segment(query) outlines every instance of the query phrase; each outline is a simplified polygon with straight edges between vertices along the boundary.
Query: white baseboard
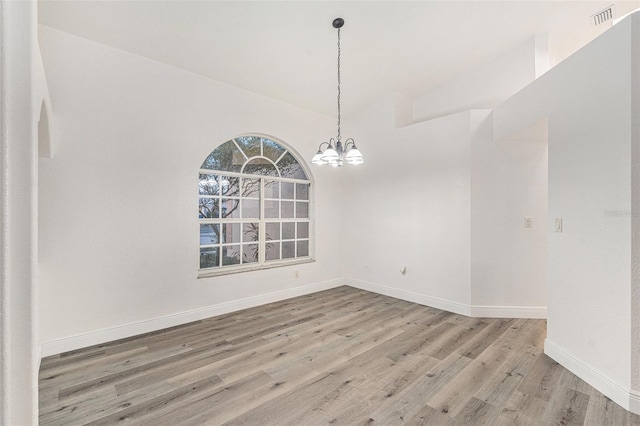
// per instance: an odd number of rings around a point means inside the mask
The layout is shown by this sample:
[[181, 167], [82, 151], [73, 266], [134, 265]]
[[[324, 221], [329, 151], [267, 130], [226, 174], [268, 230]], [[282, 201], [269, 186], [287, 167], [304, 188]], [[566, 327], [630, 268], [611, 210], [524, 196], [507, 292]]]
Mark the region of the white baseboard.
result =
[[546, 318], [546, 308], [538, 307], [486, 306], [475, 306], [381, 285], [354, 279], [336, 279], [293, 288], [222, 303], [197, 309], [164, 316], [54, 340], [43, 342], [41, 346], [41, 355], [44, 357], [154, 331], [244, 309], [345, 285], [432, 307], [467, 316], [478, 317], [521, 318]]
[[352, 287], [385, 295], [403, 300], [420, 304], [467, 316], [470, 316], [470, 309], [469, 305], [421, 294], [364, 281], [353, 279], [345, 279], [346, 284]]
[[342, 278], [293, 288], [231, 301], [201, 308], [137, 322], [54, 340], [43, 342], [41, 346], [41, 355], [44, 357], [107, 342], [150, 332], [244, 309], [333, 288], [347, 284]]
[[546, 338], [544, 348], [545, 354], [579, 377], [616, 403], [628, 410], [636, 414], [640, 414], [640, 394], [624, 387], [620, 385], [613, 380], [576, 357], [552, 342]]
[[547, 307], [523, 306], [494, 306], [472, 305], [470, 311], [471, 309], [471, 317], [494, 318], [516, 318], [539, 319], [547, 319]]
[[629, 394], [629, 411], [635, 414], [640, 414], [640, 392], [632, 390]]
[[425, 295], [355, 279], [345, 279], [346, 284], [353, 287], [424, 305], [471, 317], [498, 318], [531, 318], [542, 319], [546, 318], [547, 311], [546, 307], [512, 306], [492, 306], [470, 305], [439, 298]]

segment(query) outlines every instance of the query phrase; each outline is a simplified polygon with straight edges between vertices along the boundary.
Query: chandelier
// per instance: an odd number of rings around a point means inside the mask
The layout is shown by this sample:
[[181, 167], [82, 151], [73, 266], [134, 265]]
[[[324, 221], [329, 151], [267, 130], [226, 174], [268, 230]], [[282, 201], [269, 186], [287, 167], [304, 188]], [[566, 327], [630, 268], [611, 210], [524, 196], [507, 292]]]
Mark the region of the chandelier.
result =
[[[340, 29], [344, 24], [343, 18], [335, 18], [332, 24], [337, 30], [337, 111], [337, 134], [336, 139], [332, 138], [327, 142], [322, 142], [319, 147], [317, 152], [311, 161], [312, 164], [321, 165], [329, 165], [335, 167], [342, 166], [345, 162], [352, 165], [363, 164], [364, 160], [362, 154], [357, 148], [355, 142], [352, 138], [347, 139], [343, 145], [341, 139], [341, 107], [340, 103], [341, 99], [340, 58], [341, 51], [340, 48]], [[323, 151], [325, 144], [326, 148]]]

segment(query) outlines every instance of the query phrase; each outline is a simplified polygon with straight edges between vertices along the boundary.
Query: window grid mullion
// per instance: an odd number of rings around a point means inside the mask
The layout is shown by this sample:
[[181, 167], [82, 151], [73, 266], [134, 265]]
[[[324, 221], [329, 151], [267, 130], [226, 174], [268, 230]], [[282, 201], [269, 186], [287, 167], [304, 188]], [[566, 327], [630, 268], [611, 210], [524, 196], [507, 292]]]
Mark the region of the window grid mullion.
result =
[[[245, 173], [238, 172], [224, 171], [220, 171], [212, 169], [200, 169], [199, 172], [200, 174], [211, 175], [222, 175], [232, 177], [243, 177], [252, 176]], [[277, 176], [268, 176], [268, 179], [272, 180], [276, 180], [281, 182], [302, 183], [308, 184], [312, 183], [308, 180], [302, 179], [289, 178], [285, 178]], [[259, 179], [259, 175], [252, 175]]]
[[259, 202], [260, 209], [259, 216], [260, 214], [259, 223], [259, 240], [258, 244], [259, 256], [259, 262], [262, 266], [265, 262], [266, 240], [265, 234], [266, 236], [266, 225], [264, 207], [264, 193], [265, 179], [260, 177], [260, 204]]

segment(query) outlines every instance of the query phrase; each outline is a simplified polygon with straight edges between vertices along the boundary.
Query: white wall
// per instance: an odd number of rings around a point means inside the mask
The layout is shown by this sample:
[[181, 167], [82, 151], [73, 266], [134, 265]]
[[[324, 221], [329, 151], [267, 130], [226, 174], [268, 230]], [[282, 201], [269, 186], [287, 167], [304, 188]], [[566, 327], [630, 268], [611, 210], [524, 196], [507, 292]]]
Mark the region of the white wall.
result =
[[0, 8], [0, 188], [0, 326], [0, 425], [24, 425], [37, 423], [37, 386], [39, 362], [36, 287], [37, 191], [37, 126], [40, 109], [38, 64], [37, 57], [38, 53], [36, 35], [36, 2], [3, 2]]
[[500, 103], [533, 81], [540, 72], [540, 74], [548, 69], [548, 56], [546, 36], [535, 36], [519, 44], [498, 57], [483, 64], [465, 75], [455, 79], [417, 98], [413, 104], [413, 115], [414, 121], [422, 121], [471, 109], [493, 108]]
[[[346, 170], [349, 181], [345, 216], [352, 218], [345, 227], [345, 272], [351, 285], [468, 315], [510, 317], [545, 317], [546, 311], [546, 141], [493, 143], [491, 112], [472, 110], [396, 128], [397, 113], [405, 111], [406, 99], [395, 97], [378, 102], [348, 121], [367, 162], [364, 167]], [[534, 229], [523, 229], [524, 216], [534, 218]], [[408, 269], [405, 276], [399, 272], [405, 265]]]
[[[634, 214], [631, 219], [631, 240], [632, 244], [631, 259], [631, 295], [629, 303], [631, 310], [631, 358], [630, 409], [636, 413], [640, 413], [640, 214]], [[631, 19], [631, 108], [631, 179], [632, 183], [631, 204], [631, 210], [636, 213], [640, 212], [640, 82], [640, 33], [640, 16], [637, 12]]]
[[[469, 303], [469, 190], [470, 156], [468, 124], [469, 113], [462, 113], [395, 129], [394, 98], [380, 101], [349, 121], [352, 132], [366, 160], [365, 166], [346, 170], [345, 179], [348, 179], [348, 191], [345, 201], [345, 216], [347, 220], [344, 233], [345, 255], [345, 272], [352, 285], [462, 313], [467, 312]], [[406, 265], [407, 273], [403, 276], [399, 270]]]
[[[471, 238], [471, 302], [475, 316], [497, 316], [546, 317], [547, 207], [547, 139], [533, 140], [503, 140], [495, 143], [493, 139], [492, 117], [488, 111], [472, 111], [471, 116]], [[532, 228], [524, 228], [524, 217], [532, 218]]]
[[[640, 283], [632, 281], [631, 272], [639, 261], [632, 258], [632, 249], [637, 252], [639, 240], [632, 241], [631, 226], [637, 212], [632, 211], [632, 193], [640, 188], [638, 179], [632, 181], [632, 148], [637, 142], [638, 132], [632, 133], [631, 98], [640, 96], [633, 82], [639, 78], [637, 65], [632, 76], [632, 55], [637, 63], [638, 45], [632, 50], [632, 22], [628, 18], [560, 64], [494, 111], [498, 134], [507, 134], [542, 117], [549, 117], [549, 152], [548, 293], [548, 331], [545, 352], [627, 409], [634, 398], [631, 386], [632, 363], [631, 348], [638, 336], [631, 333], [638, 328], [632, 324], [631, 307], [639, 303], [637, 292], [631, 292]], [[563, 233], [554, 233], [554, 218], [563, 218]], [[639, 23], [637, 13], [633, 18], [634, 29]]]
[[[332, 267], [338, 263], [339, 234], [333, 225], [340, 215], [333, 171], [313, 169], [316, 179], [316, 252], [318, 261], [314, 263], [198, 280], [197, 172], [202, 161], [219, 144], [238, 134], [256, 132], [273, 136], [293, 146], [302, 156], [311, 157], [317, 149], [318, 135], [333, 135], [335, 125], [332, 119], [197, 76], [191, 73], [117, 50], [42, 26], [39, 37], [56, 119], [56, 143], [53, 158], [40, 158], [40, 247], [41, 327], [44, 355], [59, 352], [340, 284], [341, 270]], [[300, 270], [300, 279], [294, 279], [294, 270]]]

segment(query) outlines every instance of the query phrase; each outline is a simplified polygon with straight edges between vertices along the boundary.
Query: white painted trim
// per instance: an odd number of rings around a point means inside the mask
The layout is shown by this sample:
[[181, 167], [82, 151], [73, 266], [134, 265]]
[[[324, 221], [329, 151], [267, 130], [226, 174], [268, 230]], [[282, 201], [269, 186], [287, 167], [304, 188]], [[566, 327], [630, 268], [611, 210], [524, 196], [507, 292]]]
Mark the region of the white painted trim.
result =
[[516, 306], [494, 306], [470, 305], [439, 298], [413, 292], [398, 289], [360, 280], [352, 279], [345, 279], [348, 285], [357, 288], [424, 305], [471, 317], [502, 318], [526, 318], [545, 319], [547, 314], [547, 307]]
[[640, 391], [631, 390], [629, 393], [629, 411], [635, 414], [640, 414]]
[[640, 414], [640, 393], [626, 388], [596, 369], [587, 364], [552, 342], [548, 338], [545, 340], [544, 353], [590, 385], [622, 407], [636, 414]]
[[[275, 268], [310, 263], [314, 263], [316, 260], [310, 257], [306, 257], [302, 258], [295, 258], [292, 260], [287, 260], [271, 261], [259, 264], [251, 264], [239, 265], [236, 267], [225, 266], [221, 267], [199, 270], [197, 277], [199, 279], [209, 278], [245, 272], [256, 271]], [[225, 223], [234, 223], [236, 222], [230, 221]], [[264, 229], [264, 226], [260, 227]]]
[[244, 309], [333, 288], [345, 285], [345, 281], [340, 279], [326, 281], [264, 294], [218, 304], [146, 320], [64, 338], [47, 341], [42, 343], [42, 356], [44, 357], [111, 341], [167, 328]]
[[471, 317], [498, 318], [517, 318], [540, 319], [547, 319], [547, 307], [525, 306], [495, 306], [475, 305], [471, 305]]
[[413, 292], [398, 289], [355, 279], [345, 279], [347, 285], [356, 288], [381, 294], [407, 301], [416, 303], [427, 306], [433, 307], [466, 316], [470, 316], [470, 307], [469, 305], [443, 299]]

